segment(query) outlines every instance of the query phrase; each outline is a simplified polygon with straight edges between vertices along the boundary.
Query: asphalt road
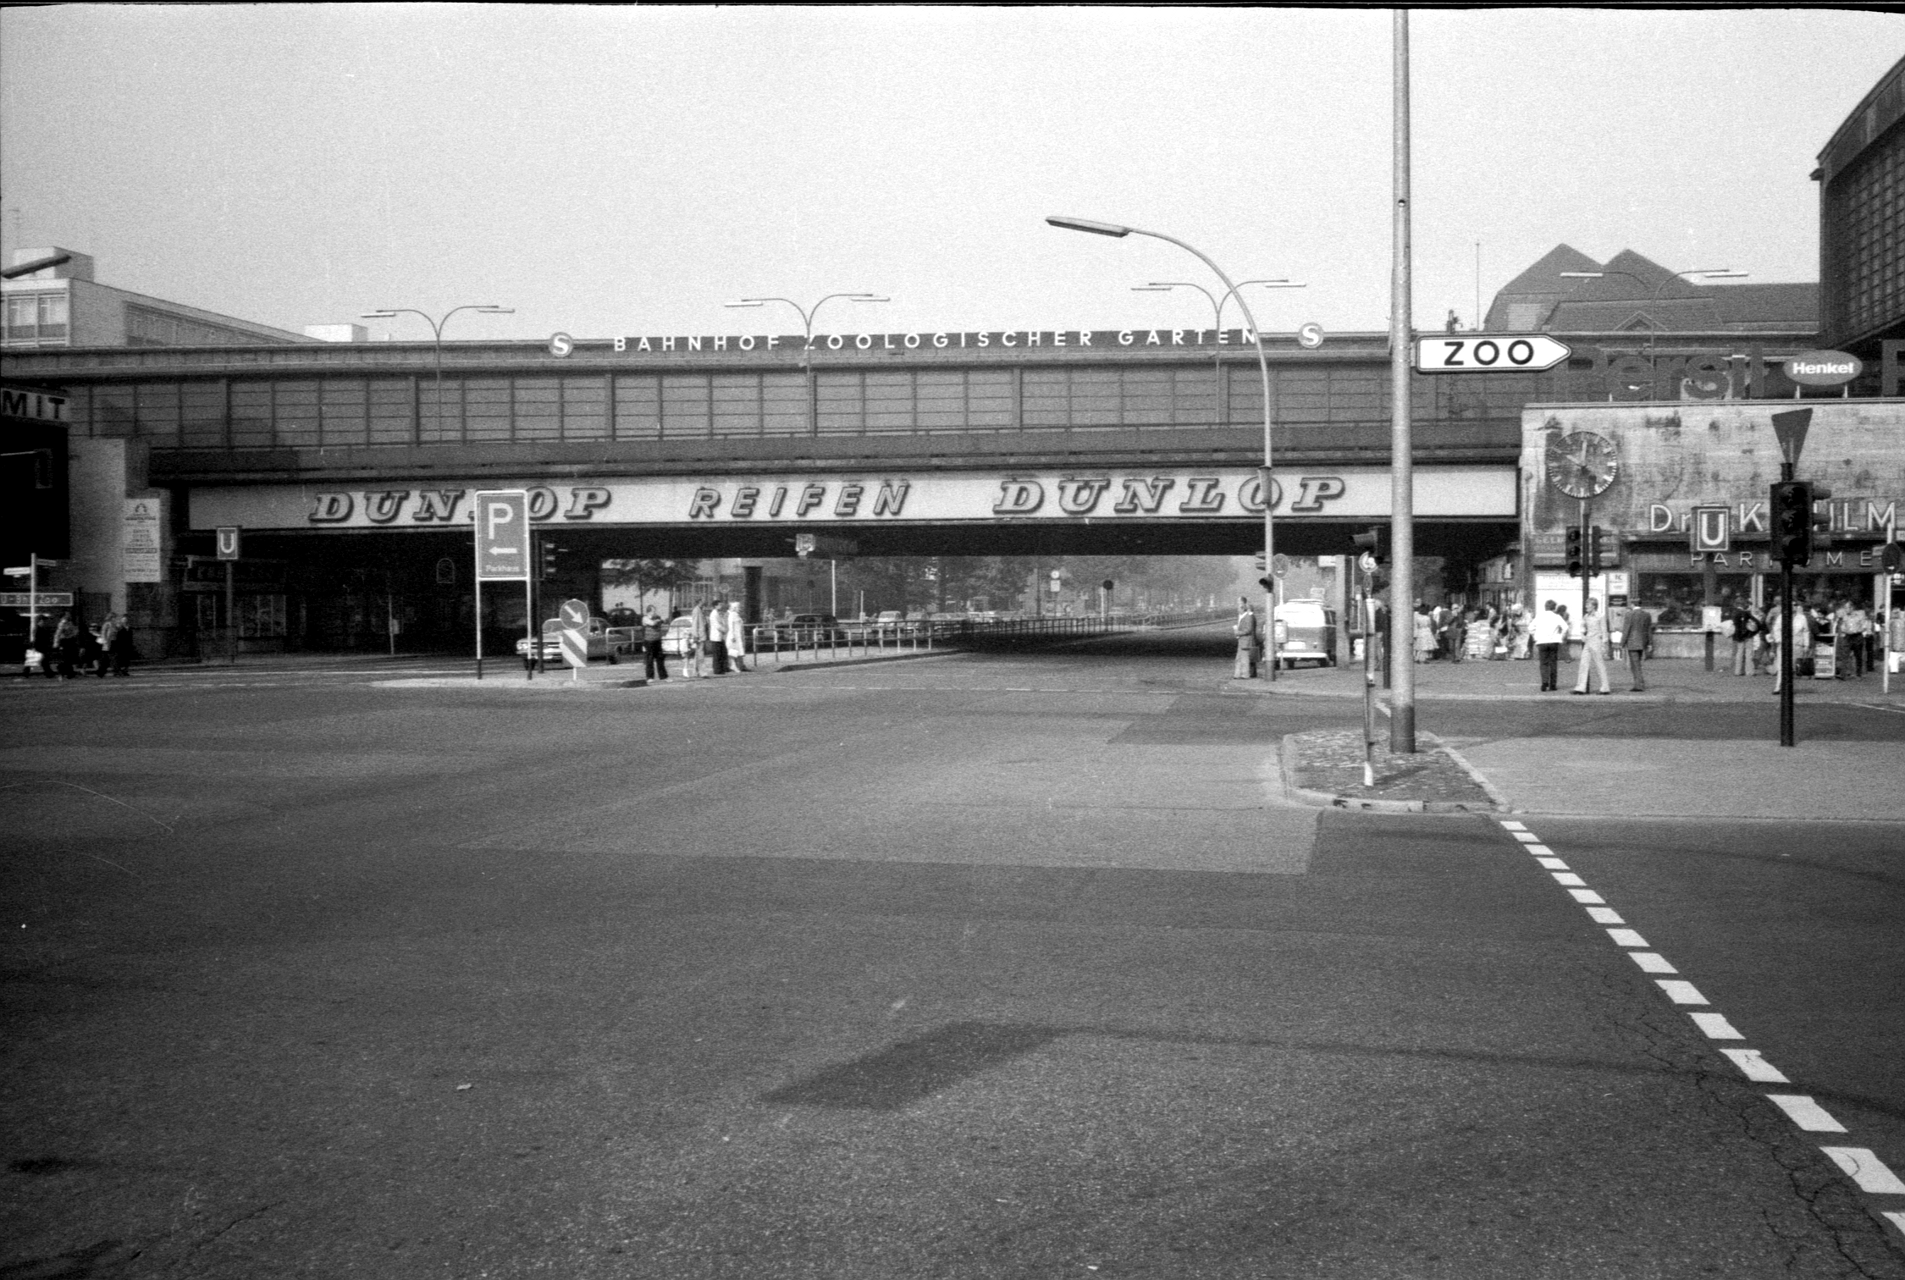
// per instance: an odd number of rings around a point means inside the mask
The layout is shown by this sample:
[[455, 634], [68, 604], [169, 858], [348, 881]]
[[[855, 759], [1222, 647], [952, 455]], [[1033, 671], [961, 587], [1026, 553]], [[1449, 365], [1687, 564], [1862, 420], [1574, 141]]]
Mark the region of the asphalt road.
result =
[[[1635, 821], [1358, 816], [1285, 806], [1272, 750], [1283, 734], [1355, 721], [1354, 703], [1226, 695], [1224, 639], [1192, 636], [1042, 655], [958, 657], [603, 691], [401, 688], [373, 683], [432, 663], [254, 666], [0, 689], [0, 819], [6, 832], [1, 1277], [1249, 1277], [1328, 1278], [1905, 1276], [1904, 1195], [1866, 1190], [1825, 1148], [1864, 1151], [1905, 1173], [1905, 880], [1898, 824]], [[1454, 707], [1446, 732], [1527, 737], [1514, 706]], [[1717, 1041], [1659, 983], [1688, 981], [1742, 1039]], [[1724, 740], [1724, 708], [1676, 710], [1657, 732]], [[1596, 708], [1535, 707], [1545, 733], [1599, 733]], [[1807, 1098], [1845, 1132], [1807, 1131], [1768, 1094]], [[1585, 881], [1621, 923], [1597, 921], [1544, 857]], [[1750, 1080], [1725, 1049], [1749, 1049], [1788, 1083]]]

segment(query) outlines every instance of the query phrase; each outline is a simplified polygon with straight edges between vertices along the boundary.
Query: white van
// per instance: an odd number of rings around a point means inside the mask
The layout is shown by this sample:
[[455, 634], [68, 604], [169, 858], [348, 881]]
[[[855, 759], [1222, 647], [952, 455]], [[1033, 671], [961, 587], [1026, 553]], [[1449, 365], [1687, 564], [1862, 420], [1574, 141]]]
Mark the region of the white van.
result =
[[1317, 662], [1326, 665], [1335, 665], [1337, 615], [1319, 599], [1295, 599], [1276, 605], [1274, 631], [1277, 659], [1280, 663]]

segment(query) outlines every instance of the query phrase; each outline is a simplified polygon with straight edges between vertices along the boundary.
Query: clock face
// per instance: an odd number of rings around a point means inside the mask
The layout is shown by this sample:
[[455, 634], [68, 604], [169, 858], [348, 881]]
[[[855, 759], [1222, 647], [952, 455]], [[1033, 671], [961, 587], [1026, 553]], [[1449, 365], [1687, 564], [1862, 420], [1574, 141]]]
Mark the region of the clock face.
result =
[[1616, 448], [1612, 441], [1593, 433], [1580, 432], [1549, 439], [1545, 463], [1547, 481], [1564, 494], [1578, 498], [1598, 496], [1613, 484], [1618, 474], [1619, 464]]

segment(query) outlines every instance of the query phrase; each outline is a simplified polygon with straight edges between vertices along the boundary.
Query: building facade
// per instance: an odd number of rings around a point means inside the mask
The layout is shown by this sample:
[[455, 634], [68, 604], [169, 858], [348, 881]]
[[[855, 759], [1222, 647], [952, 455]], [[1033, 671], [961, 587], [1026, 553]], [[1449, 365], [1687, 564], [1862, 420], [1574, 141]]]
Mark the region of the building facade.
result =
[[1903, 58], [1870, 92], [1827, 143], [1813, 176], [1820, 183], [1820, 242], [1825, 345], [1858, 355], [1869, 366], [1865, 380], [1889, 395], [1901, 394], [1898, 348], [1888, 358], [1884, 344], [1905, 341], [1905, 62]]
[[302, 335], [101, 284], [94, 279], [95, 263], [89, 255], [55, 247], [14, 250], [14, 267], [49, 260], [51, 266], [0, 282], [0, 346], [8, 350], [53, 348], [222, 346], [299, 343], [311, 340]]

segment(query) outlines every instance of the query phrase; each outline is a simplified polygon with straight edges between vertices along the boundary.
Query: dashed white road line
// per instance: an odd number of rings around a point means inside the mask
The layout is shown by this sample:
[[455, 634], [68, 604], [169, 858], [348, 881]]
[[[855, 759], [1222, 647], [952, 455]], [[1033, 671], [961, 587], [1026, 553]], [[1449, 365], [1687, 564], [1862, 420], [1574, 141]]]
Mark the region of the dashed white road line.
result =
[[[1520, 821], [1497, 818], [1499, 825], [1601, 926], [1626, 926], [1623, 917]], [[1862, 1191], [1874, 1195], [1905, 1195], [1905, 1183], [1870, 1148], [1823, 1146], [1819, 1149]], [[1769, 1092], [1763, 1095], [1799, 1130], [1809, 1133], [1847, 1133], [1846, 1128], [1810, 1095]], [[1605, 927], [1605, 934], [1645, 974], [1677, 974], [1680, 970], [1630, 927]], [[1750, 1081], [1763, 1084], [1790, 1084], [1788, 1077], [1753, 1048], [1722, 1048], [1718, 1051]], [[1709, 1009], [1688, 1008], [1688, 1017], [1710, 1041], [1738, 1041], [1746, 1038], [1723, 1014]], [[1654, 979], [1661, 992], [1677, 1007], [1708, 1006], [1710, 1001], [1690, 982], [1678, 977]], [[1905, 1234], [1905, 1210], [1887, 1210], [1881, 1215]]]
[[1810, 1096], [1802, 1095], [1766, 1094], [1767, 1098], [1787, 1114], [1796, 1126], [1804, 1131], [1842, 1133], [1846, 1132], [1845, 1127], [1833, 1117]]

